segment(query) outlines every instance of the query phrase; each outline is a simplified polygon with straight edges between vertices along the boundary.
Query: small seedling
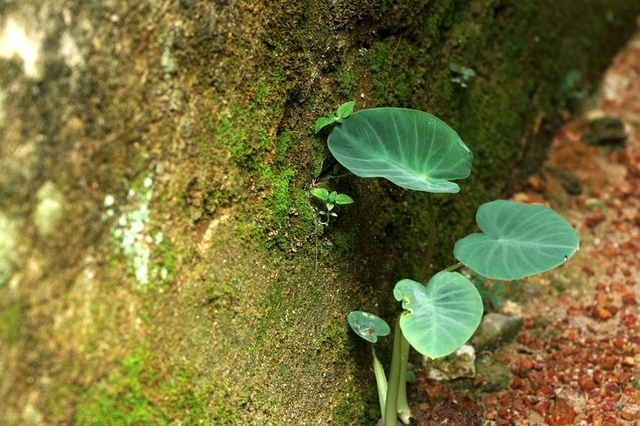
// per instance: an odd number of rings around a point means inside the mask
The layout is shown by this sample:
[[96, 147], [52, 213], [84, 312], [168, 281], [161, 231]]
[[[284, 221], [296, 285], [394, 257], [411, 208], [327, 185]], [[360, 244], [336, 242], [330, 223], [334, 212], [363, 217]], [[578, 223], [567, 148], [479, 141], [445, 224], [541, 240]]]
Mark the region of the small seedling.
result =
[[476, 75], [475, 71], [471, 68], [460, 65], [456, 63], [449, 63], [449, 69], [456, 75], [450, 79], [455, 83], [460, 85], [461, 87], [465, 88], [467, 87], [467, 83], [470, 79]]
[[335, 123], [339, 123], [350, 115], [353, 110], [356, 101], [351, 101], [343, 104], [338, 108], [335, 115], [333, 113], [329, 112], [323, 117], [318, 118], [314, 125], [314, 133], [316, 134], [323, 128], [327, 126]]
[[[328, 147], [336, 159], [346, 168], [359, 177], [384, 177], [402, 188], [427, 192], [427, 213], [430, 225], [427, 253], [419, 280], [401, 279], [392, 292], [404, 309], [394, 324], [394, 344], [388, 382], [372, 347], [375, 373], [384, 425], [394, 426], [398, 419], [409, 425], [410, 413], [406, 400], [406, 382], [409, 349], [411, 345], [420, 353], [431, 358], [443, 357], [455, 351], [469, 339], [478, 327], [484, 311], [482, 298], [473, 282], [455, 270], [465, 266], [478, 275], [494, 280], [516, 280], [552, 269], [564, 263], [578, 250], [579, 240], [576, 232], [566, 220], [549, 208], [538, 205], [528, 205], [506, 200], [497, 200], [481, 205], [477, 212], [476, 221], [482, 232], [469, 235], [456, 242], [453, 253], [459, 262], [432, 276], [425, 285], [435, 245], [435, 217], [431, 193], [458, 193], [461, 187], [450, 181], [469, 177], [473, 155], [453, 129], [434, 116], [420, 111], [397, 108], [375, 108], [355, 112], [333, 129], [328, 139]], [[355, 333], [371, 343], [387, 333], [390, 327], [375, 315], [355, 310], [347, 318]], [[327, 203], [327, 208], [337, 202], [339, 194], [318, 191], [314, 195]]]
[[326, 210], [319, 211], [320, 215], [326, 216], [326, 221], [320, 223], [324, 225], [328, 225], [331, 217], [337, 217], [337, 213], [333, 209], [338, 205], [346, 205], [351, 204], [355, 201], [351, 197], [345, 194], [339, 194], [335, 191], [330, 192], [324, 188], [316, 188], [310, 191], [312, 195], [325, 203]]
[[575, 99], [580, 100], [586, 98], [588, 95], [588, 91], [580, 90], [580, 83], [582, 79], [582, 72], [576, 69], [571, 69], [566, 75], [564, 80], [561, 86], [561, 91], [564, 96], [570, 99]]

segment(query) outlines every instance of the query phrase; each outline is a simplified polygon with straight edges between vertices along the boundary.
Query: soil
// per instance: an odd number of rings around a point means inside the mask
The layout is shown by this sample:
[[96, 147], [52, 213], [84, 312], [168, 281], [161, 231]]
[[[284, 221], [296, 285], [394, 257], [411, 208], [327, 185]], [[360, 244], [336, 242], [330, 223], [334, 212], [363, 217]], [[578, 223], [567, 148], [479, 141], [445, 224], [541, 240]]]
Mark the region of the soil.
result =
[[422, 413], [415, 419], [415, 424], [418, 426], [444, 426], [449, 425], [480, 426], [481, 422], [480, 417], [474, 412], [461, 407], [455, 404], [438, 404], [429, 410]]
[[[471, 409], [482, 416], [486, 425], [637, 425], [640, 421], [640, 270], [640, 124], [640, 33], [617, 56], [605, 75], [596, 108], [568, 122], [556, 133], [546, 166], [541, 173], [530, 178], [528, 191], [513, 195], [518, 201], [543, 203], [555, 208], [573, 224], [581, 239], [580, 251], [562, 267], [518, 284], [535, 290], [526, 292], [526, 300], [505, 303], [502, 308], [525, 316], [525, 326], [513, 342], [494, 351], [478, 354], [479, 359], [486, 358], [495, 366], [505, 366], [502, 389], [496, 390], [495, 378], [478, 375], [465, 391], [455, 383], [434, 383], [420, 376], [412, 390], [430, 401], [457, 402], [461, 408]], [[590, 146], [584, 140], [591, 140], [588, 123], [605, 116], [622, 120], [628, 137], [621, 146]], [[563, 176], [581, 180], [582, 192], [575, 196], [575, 186], [563, 181]], [[420, 424], [471, 424], [467, 420], [455, 421]], [[423, 404], [417, 407], [420, 418], [428, 407]]]

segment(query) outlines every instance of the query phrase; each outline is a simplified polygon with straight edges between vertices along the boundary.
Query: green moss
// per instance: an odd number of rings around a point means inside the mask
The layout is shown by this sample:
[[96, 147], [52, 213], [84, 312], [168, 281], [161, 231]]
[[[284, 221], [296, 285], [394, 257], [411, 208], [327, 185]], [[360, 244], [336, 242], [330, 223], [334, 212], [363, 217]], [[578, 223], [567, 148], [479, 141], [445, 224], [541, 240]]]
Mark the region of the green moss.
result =
[[284, 224], [289, 213], [289, 210], [291, 206], [291, 202], [289, 194], [289, 184], [294, 174], [292, 170], [285, 170], [277, 175], [273, 175], [271, 182], [273, 186], [273, 203], [272, 205], [274, 214], [276, 217], [276, 223]]
[[239, 114], [239, 111], [234, 108], [230, 108], [229, 112], [222, 118], [217, 130], [218, 140], [229, 147], [231, 152], [232, 158], [236, 161], [241, 164], [245, 163], [250, 157], [251, 153], [245, 146], [245, 142], [247, 138], [245, 127], [250, 118], [243, 114]]
[[92, 387], [89, 391], [84, 394], [81, 401], [76, 408], [74, 422], [80, 425], [116, 424], [130, 425], [141, 424], [167, 424], [168, 420], [153, 404], [150, 397], [145, 391], [141, 383], [141, 378], [144, 372], [144, 362], [148, 356], [143, 350], [139, 350], [135, 354], [124, 359], [117, 369], [108, 376], [100, 385]]
[[276, 160], [278, 164], [283, 164], [286, 158], [286, 155], [293, 142], [293, 140], [290, 132], [285, 131], [282, 135], [275, 140]]
[[[356, 245], [357, 236], [352, 232], [336, 232], [333, 236], [333, 242], [336, 250], [339, 255], [344, 257], [352, 255], [355, 249]], [[349, 213], [343, 209], [340, 214], [341, 216]]]
[[10, 345], [16, 342], [19, 336], [20, 329], [22, 322], [22, 312], [19, 306], [13, 303], [10, 305], [4, 301], [2, 297], [0, 305], [0, 340], [6, 344]]
[[286, 249], [287, 240], [285, 228], [292, 208], [292, 204], [290, 196], [290, 183], [294, 174], [292, 170], [286, 169], [279, 173], [274, 173], [270, 166], [263, 170], [262, 181], [265, 186], [270, 189], [271, 194], [266, 200], [263, 212], [267, 215], [271, 230], [270, 236], [270, 240], [278, 244], [281, 248]]
[[292, 198], [293, 202], [293, 215], [290, 219], [292, 224], [298, 231], [301, 238], [312, 236], [314, 233], [316, 218], [316, 212], [311, 207], [309, 200], [309, 195], [307, 191], [300, 189], [294, 189]]
[[354, 72], [350, 69], [343, 66], [337, 72], [338, 87], [337, 89], [339, 94], [346, 99], [350, 97], [356, 85], [356, 78]]
[[395, 45], [390, 42], [377, 42], [369, 49], [361, 61], [368, 69], [371, 75], [374, 92], [378, 103], [384, 106], [410, 106], [410, 97], [413, 89], [418, 84], [416, 75], [413, 66], [415, 62], [417, 53], [411, 44], [399, 39]]
[[[289, 252], [294, 240], [306, 238], [313, 228], [313, 219], [308, 213], [309, 207], [303, 204], [300, 195], [293, 196], [292, 184], [297, 171], [290, 167], [289, 151], [299, 137], [297, 133], [286, 130], [278, 134], [277, 128], [283, 114], [285, 93], [289, 85], [279, 76], [280, 72], [276, 69], [257, 78], [253, 85], [253, 97], [243, 105], [239, 103], [229, 106], [227, 114], [222, 117], [215, 131], [215, 138], [229, 148], [232, 158], [251, 176], [252, 186], [261, 192], [264, 203], [256, 203], [250, 214], [265, 225], [260, 228], [251, 225], [244, 228], [251, 237], [265, 239], [271, 245], [275, 245]], [[296, 217], [292, 227], [291, 217]], [[304, 213], [299, 216], [298, 211]]]
[[155, 246], [153, 251], [156, 258], [156, 266], [154, 270], [156, 273], [151, 282], [155, 282], [161, 289], [167, 287], [173, 282], [178, 266], [180, 252], [185, 252], [187, 249], [176, 250], [169, 241], [163, 241]]
[[[301, 413], [317, 405], [318, 400], [327, 401], [333, 400], [341, 407], [338, 414], [332, 409], [322, 414], [321, 418], [328, 419], [331, 415], [332, 423], [339, 424], [353, 423], [366, 424], [374, 420], [363, 416], [366, 399], [362, 399], [360, 390], [348, 391], [355, 385], [352, 379], [336, 383], [338, 370], [355, 368], [354, 373], [360, 383], [370, 383], [368, 363], [364, 366], [354, 366], [351, 358], [344, 359], [344, 351], [354, 346], [354, 339], [344, 318], [349, 309], [348, 304], [340, 295], [339, 287], [335, 281], [335, 271], [327, 270], [326, 274], [309, 277], [310, 281], [304, 283], [304, 292], [299, 285], [303, 273], [315, 265], [307, 260], [303, 263], [295, 262], [269, 266], [283, 273], [283, 279], [270, 282], [261, 306], [256, 308], [265, 315], [254, 325], [257, 338], [255, 344], [270, 361], [264, 364], [266, 371], [259, 373], [268, 375], [271, 388], [290, 387], [298, 391], [284, 393], [278, 397], [280, 407], [302, 407]], [[339, 386], [341, 396], [335, 400], [334, 386]], [[310, 392], [309, 386], [319, 389], [316, 393]]]
[[357, 388], [353, 383], [342, 387], [340, 392], [344, 392], [345, 398], [340, 400], [332, 409], [335, 424], [353, 424], [362, 425], [375, 424], [380, 417], [378, 397], [375, 385], [365, 389]]
[[[216, 127], [215, 135], [217, 140], [228, 147], [235, 161], [240, 165], [252, 171], [259, 170], [266, 159], [264, 155], [273, 153], [276, 144], [275, 127], [283, 115], [284, 100], [281, 96], [286, 86], [275, 71], [272, 77], [261, 76], [254, 82], [252, 90], [253, 95], [247, 105], [237, 104], [231, 104]], [[286, 148], [283, 152], [281, 148], [286, 145], [286, 140], [279, 143], [281, 155], [286, 155]]]
[[[187, 362], [162, 374], [162, 361], [147, 347], [136, 349], [133, 353], [114, 365], [113, 369], [109, 375], [80, 394], [80, 399], [75, 411], [74, 422], [80, 425], [131, 425], [158, 424], [163, 425], [174, 424], [177, 420], [183, 424], [235, 424], [236, 419], [225, 401], [225, 388], [219, 380], [206, 380], [200, 377], [199, 371]], [[64, 393], [65, 389], [59, 389], [58, 393]]]

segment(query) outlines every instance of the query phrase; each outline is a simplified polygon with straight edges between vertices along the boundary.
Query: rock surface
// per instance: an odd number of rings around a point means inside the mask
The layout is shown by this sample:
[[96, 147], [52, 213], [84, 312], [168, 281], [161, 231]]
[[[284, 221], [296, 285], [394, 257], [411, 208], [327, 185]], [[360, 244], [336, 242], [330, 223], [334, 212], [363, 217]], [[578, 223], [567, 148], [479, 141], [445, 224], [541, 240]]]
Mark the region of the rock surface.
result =
[[510, 316], [498, 313], [490, 313], [484, 316], [478, 329], [471, 339], [471, 342], [478, 352], [485, 350], [493, 349], [499, 344], [510, 340], [514, 338], [522, 328], [524, 324], [524, 317], [521, 315]]

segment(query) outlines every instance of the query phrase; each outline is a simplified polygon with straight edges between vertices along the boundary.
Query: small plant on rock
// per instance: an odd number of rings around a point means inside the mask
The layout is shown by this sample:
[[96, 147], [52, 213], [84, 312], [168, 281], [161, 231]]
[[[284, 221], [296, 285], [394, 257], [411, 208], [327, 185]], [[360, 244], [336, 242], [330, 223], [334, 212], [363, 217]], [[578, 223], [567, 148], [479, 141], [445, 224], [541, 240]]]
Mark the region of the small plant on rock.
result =
[[337, 110], [335, 116], [333, 113], [329, 112], [323, 117], [317, 119], [314, 125], [314, 133], [318, 133], [321, 129], [329, 125], [342, 122], [342, 120], [346, 118], [350, 115], [353, 110], [356, 101], [351, 101], [341, 105]]
[[335, 191], [330, 192], [324, 188], [316, 188], [310, 191], [312, 195], [325, 203], [326, 210], [319, 211], [320, 215], [326, 216], [326, 221], [320, 223], [324, 225], [328, 225], [331, 217], [337, 217], [337, 213], [333, 209], [338, 205], [346, 205], [351, 204], [355, 201], [351, 197], [345, 194], [339, 194]]
[[[427, 252], [423, 270], [418, 280], [402, 279], [395, 286], [393, 293], [404, 309], [395, 322], [393, 351], [388, 381], [372, 347], [375, 373], [384, 425], [395, 426], [398, 418], [407, 425], [411, 415], [406, 400], [406, 378], [410, 345], [426, 357], [437, 358], [451, 354], [466, 342], [477, 329], [483, 314], [483, 301], [475, 285], [456, 270], [464, 265], [480, 276], [496, 280], [515, 280], [552, 269], [562, 264], [579, 249], [579, 239], [573, 227], [555, 211], [540, 205], [528, 205], [506, 200], [497, 200], [481, 205], [475, 218], [481, 232], [471, 234], [456, 242], [453, 253], [459, 262], [426, 279], [435, 247], [435, 217], [431, 193], [457, 193], [461, 188], [452, 181], [469, 177], [473, 155], [456, 132], [435, 116], [420, 111], [398, 108], [373, 108], [352, 113], [334, 128], [328, 138], [328, 147], [336, 159], [346, 168], [359, 177], [383, 177], [404, 188], [426, 192], [430, 229]], [[352, 328], [359, 336], [372, 343], [389, 332], [390, 328], [381, 318], [365, 312], [353, 311], [347, 318]]]
[[461, 87], [466, 88], [469, 81], [476, 75], [475, 71], [471, 68], [460, 65], [456, 63], [449, 63], [449, 69], [454, 73], [454, 77], [451, 78], [451, 81], [455, 83], [460, 85]]

